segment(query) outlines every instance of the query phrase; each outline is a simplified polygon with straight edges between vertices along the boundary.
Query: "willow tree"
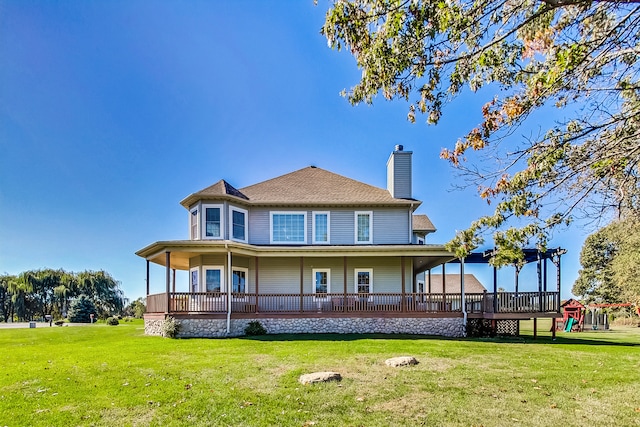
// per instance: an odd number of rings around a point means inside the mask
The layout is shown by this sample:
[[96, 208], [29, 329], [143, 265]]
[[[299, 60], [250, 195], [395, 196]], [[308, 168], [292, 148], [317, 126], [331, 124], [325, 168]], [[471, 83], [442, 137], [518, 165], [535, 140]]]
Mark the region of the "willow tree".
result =
[[[485, 87], [477, 96], [489, 96], [481, 110], [482, 119], [441, 153], [441, 157], [462, 171], [469, 184], [479, 187], [479, 195], [494, 206], [493, 213], [475, 220], [467, 230], [460, 232], [449, 245], [461, 257], [483, 241], [483, 237], [490, 233], [501, 254], [498, 263], [510, 262], [522, 256], [521, 247], [530, 243], [545, 248], [550, 231], [562, 224], [568, 224], [577, 215], [610, 218], [638, 214], [640, 145], [638, 139], [640, 128], [639, 54], [640, 6], [634, 1], [534, 0], [334, 0], [322, 30], [332, 48], [349, 50], [362, 72], [360, 81], [344, 94], [352, 104], [371, 103], [378, 94], [389, 100], [399, 99], [408, 102], [408, 119], [413, 122], [422, 114], [428, 123], [437, 124], [443, 113], [443, 106], [465, 91], [475, 92]], [[548, 111], [553, 109], [562, 110], [557, 116], [567, 118], [553, 123], [536, 136], [518, 137], [536, 110]]]

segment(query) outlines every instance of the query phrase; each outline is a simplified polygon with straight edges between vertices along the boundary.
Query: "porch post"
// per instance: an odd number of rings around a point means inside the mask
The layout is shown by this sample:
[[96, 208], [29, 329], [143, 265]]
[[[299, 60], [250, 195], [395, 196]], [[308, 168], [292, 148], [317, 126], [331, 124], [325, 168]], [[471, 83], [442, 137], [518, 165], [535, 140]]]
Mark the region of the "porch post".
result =
[[515, 295], [516, 299], [518, 297], [519, 285], [519, 276], [520, 268], [516, 263], [515, 268]]
[[534, 317], [533, 320], [533, 339], [536, 339], [537, 337], [537, 318]]
[[166, 298], [167, 306], [166, 304], [167, 311], [164, 313], [168, 313], [167, 314], [171, 312], [170, 301], [171, 303], [170, 286], [170, 275], [171, 271], [170, 264], [170, 253], [168, 250], [165, 254], [166, 260], [165, 259], [166, 265]]
[[442, 302], [443, 304], [442, 311], [446, 311], [446, 290], [445, 286], [446, 280], [446, 267], [445, 269], [446, 263], [443, 263], [442, 266], [442, 281], [441, 279], [442, 285]]
[[497, 268], [495, 265], [493, 268], [493, 296], [494, 294], [493, 303], [493, 312], [496, 313], [498, 312], [498, 305], [497, 284]]
[[547, 287], [547, 259], [545, 256], [544, 260], [543, 269], [543, 282], [544, 292], [546, 293], [548, 288]]
[[542, 260], [540, 256], [540, 252], [538, 249], [537, 275], [538, 279], [538, 290], [539, 310], [540, 312], [545, 311], [543, 305], [542, 284]]
[[174, 267], [172, 270], [172, 292], [175, 293], [176, 291], [176, 270]]
[[343, 301], [342, 308], [343, 312], [346, 312], [347, 300], [347, 256], [344, 256], [343, 262], [344, 268], [344, 286]]
[[300, 307], [298, 311], [303, 312], [303, 306], [304, 300], [303, 293], [304, 267], [304, 257], [300, 257]]
[[557, 300], [557, 310], [559, 314], [560, 312], [561, 299], [560, 295], [561, 289], [561, 254], [559, 253], [557, 257], [557, 279], [556, 277], [557, 285], [557, 293], [558, 291]]
[[259, 312], [258, 304], [259, 284], [259, 259], [257, 256], [255, 259], [255, 309], [255, 313]]
[[402, 298], [401, 311], [406, 313], [408, 301], [406, 300], [405, 281], [405, 257], [401, 255], [401, 300]]
[[460, 258], [460, 280], [461, 290], [460, 294], [461, 298], [461, 308], [464, 318], [465, 324], [466, 326], [466, 320], [467, 314], [466, 310], [465, 291], [464, 285], [465, 283], [464, 278], [465, 280], [464, 273], [464, 258]]
[[428, 273], [428, 285], [429, 303], [428, 310], [431, 311], [433, 310], [432, 303], [432, 295], [431, 276], [431, 268], [429, 268]]
[[150, 292], [150, 261], [148, 260], [146, 260], [146, 296], [148, 296]]

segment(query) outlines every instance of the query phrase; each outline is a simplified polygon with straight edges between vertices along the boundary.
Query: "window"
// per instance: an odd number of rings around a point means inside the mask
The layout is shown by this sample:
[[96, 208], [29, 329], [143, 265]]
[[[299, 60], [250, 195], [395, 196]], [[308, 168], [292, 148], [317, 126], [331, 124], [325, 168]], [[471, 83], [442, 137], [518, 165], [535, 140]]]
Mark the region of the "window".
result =
[[330, 242], [330, 212], [313, 212], [313, 224], [312, 228], [313, 238], [313, 243], [317, 244], [328, 243]]
[[306, 212], [272, 212], [270, 225], [271, 229], [271, 243], [306, 243]]
[[355, 212], [355, 239], [356, 243], [373, 243], [372, 232], [372, 222], [373, 212]]
[[232, 292], [235, 294], [243, 294], [247, 292], [247, 278], [248, 270], [244, 268], [234, 267], [232, 271]]
[[190, 287], [191, 293], [197, 293], [199, 290], [198, 284], [199, 282], [198, 275], [199, 277], [199, 268], [195, 267], [197, 268], [192, 268], [190, 271]]
[[204, 238], [212, 239], [217, 238], [222, 238], [222, 218], [221, 214], [222, 210], [222, 205], [203, 205], [204, 219]]
[[330, 291], [330, 269], [313, 269], [312, 271], [314, 284], [313, 293], [318, 297], [325, 297]]
[[198, 240], [199, 238], [198, 227], [198, 210], [197, 208], [190, 211], [190, 232], [191, 240]]
[[206, 266], [203, 267], [205, 286], [205, 291], [208, 292], [216, 292], [214, 293], [224, 292], [223, 278], [224, 278], [223, 270], [223, 266]]
[[241, 241], [246, 243], [248, 239], [247, 238], [247, 218], [248, 214], [246, 210], [241, 209], [233, 207], [230, 208], [231, 224], [231, 228], [230, 233], [233, 240]]
[[356, 293], [361, 294], [369, 294], [373, 292], [373, 269], [355, 269], [355, 289]]

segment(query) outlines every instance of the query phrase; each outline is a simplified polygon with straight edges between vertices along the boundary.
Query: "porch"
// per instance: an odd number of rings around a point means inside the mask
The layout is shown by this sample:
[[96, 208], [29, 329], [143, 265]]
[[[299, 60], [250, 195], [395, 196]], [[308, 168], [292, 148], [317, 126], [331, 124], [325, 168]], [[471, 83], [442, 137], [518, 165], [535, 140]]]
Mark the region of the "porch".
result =
[[[196, 293], [182, 292], [172, 292], [147, 295], [147, 313], [184, 316], [199, 315], [226, 316], [228, 312], [234, 318], [283, 316], [290, 317], [405, 317], [461, 317], [466, 313], [467, 317], [492, 319], [507, 318], [559, 317], [559, 292], [540, 292], [512, 292], [449, 294], [443, 293], [375, 293], [364, 294], [348, 293], [314, 294], [272, 294], [205, 292]], [[462, 303], [464, 297], [464, 311]]]

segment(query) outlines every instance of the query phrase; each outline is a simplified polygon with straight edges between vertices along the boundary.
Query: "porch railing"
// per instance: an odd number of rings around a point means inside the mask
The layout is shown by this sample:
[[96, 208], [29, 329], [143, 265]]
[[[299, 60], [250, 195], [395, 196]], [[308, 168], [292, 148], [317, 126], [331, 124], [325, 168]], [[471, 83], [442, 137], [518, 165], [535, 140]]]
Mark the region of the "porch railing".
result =
[[[408, 293], [404, 294], [395, 293], [347, 294], [342, 293], [322, 294], [263, 294], [233, 293], [231, 297], [231, 311], [235, 313], [359, 313], [394, 313], [413, 312], [434, 313], [461, 312], [461, 294]], [[520, 313], [557, 312], [557, 292], [499, 292], [495, 300], [493, 293], [465, 294], [465, 308], [468, 313]], [[228, 308], [228, 295], [224, 293], [176, 293], [164, 293], [147, 296], [147, 313], [226, 313]]]

